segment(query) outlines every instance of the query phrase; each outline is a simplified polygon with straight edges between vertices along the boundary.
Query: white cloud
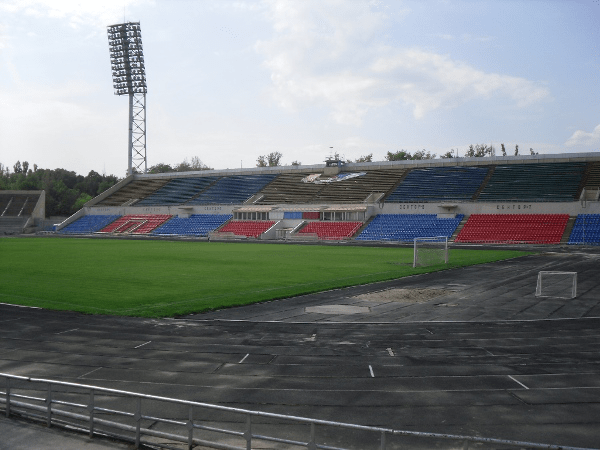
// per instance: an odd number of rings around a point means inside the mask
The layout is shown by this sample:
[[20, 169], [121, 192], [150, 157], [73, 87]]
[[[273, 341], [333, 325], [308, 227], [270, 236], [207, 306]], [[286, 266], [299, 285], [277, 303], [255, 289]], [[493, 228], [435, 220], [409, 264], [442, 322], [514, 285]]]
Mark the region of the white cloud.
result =
[[422, 118], [428, 113], [442, 107], [452, 108], [474, 99], [487, 99], [495, 95], [507, 97], [515, 102], [518, 107], [525, 107], [548, 96], [550, 92], [543, 86], [520, 77], [484, 72], [446, 56], [420, 50], [391, 47], [378, 40], [382, 30], [389, 26], [388, 13], [373, 8], [370, 2], [333, 0], [325, 3], [308, 1], [296, 2], [272, 0], [269, 15], [276, 34], [271, 40], [258, 42], [255, 49], [265, 56], [264, 65], [271, 73], [273, 99], [282, 107], [291, 110], [315, 105], [329, 109], [331, 118], [339, 124], [360, 125], [369, 110], [394, 103], [405, 104], [412, 108], [414, 118]]
[[522, 78], [480, 71], [466, 64], [454, 61], [449, 56], [416, 50], [400, 50], [394, 49], [391, 55], [382, 57], [375, 61], [372, 66], [373, 74], [380, 74], [380, 80], [385, 80], [389, 88], [388, 94], [394, 99], [413, 105], [413, 113], [416, 118], [421, 118], [427, 113], [440, 107], [454, 107], [471, 100], [481, 98], [486, 99], [494, 95], [503, 95], [515, 101], [518, 107], [525, 107], [548, 96], [548, 89]]
[[574, 132], [572, 136], [567, 140], [565, 144], [567, 147], [582, 146], [592, 146], [600, 144], [600, 124], [598, 124], [591, 133], [586, 132], [582, 130], [578, 130]]
[[106, 25], [115, 22], [115, 18], [122, 18], [125, 11], [126, 15], [128, 8], [144, 3], [146, 3], [150, 0], [103, 0], [98, 2], [92, 1], [70, 0], [3, 0], [0, 4], [0, 11], [7, 13], [15, 13], [22, 12], [30, 16], [67, 20], [70, 26], [77, 28], [84, 26], [96, 26], [106, 27]]

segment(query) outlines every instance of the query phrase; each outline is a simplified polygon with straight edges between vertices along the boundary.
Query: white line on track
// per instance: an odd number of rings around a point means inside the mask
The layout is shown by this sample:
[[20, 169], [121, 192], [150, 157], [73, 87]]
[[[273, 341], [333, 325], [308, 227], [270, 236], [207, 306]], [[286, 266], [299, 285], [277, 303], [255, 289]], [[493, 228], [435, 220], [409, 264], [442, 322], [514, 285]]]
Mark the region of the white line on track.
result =
[[525, 385], [517, 380], [513, 377], [509, 375], [508, 376], [509, 378], [517, 383], [525, 389], [528, 390], [530, 389]]
[[494, 356], [496, 356], [493, 353], [483, 347], [478, 347], [480, 348], [489, 354], [489, 355]]
[[[17, 305], [9, 303], [4, 303], [0, 302], [0, 305], [5, 305], [15, 307], [25, 308], [36, 309], [42, 309], [41, 307], [37, 307], [21, 305]], [[4, 294], [0, 294], [0, 295], [5, 296]]]
[[369, 368], [371, 376], [372, 377], [374, 378], [375, 377], [373, 369], [371, 365], [369, 365]]
[[55, 333], [55, 334], [59, 335], [57, 334], [61, 334], [68, 333], [69, 332], [78, 330], [78, 328], [74, 328], [76, 329], [72, 329], [61, 332]]
[[146, 342], [135, 347], [134, 348], [136, 349], [146, 345], [152, 342], [153, 341], [150, 341]]
[[86, 376], [91, 374], [96, 371], [102, 369], [102, 367], [99, 367], [95, 369], [78, 377], [78, 378], [82, 378]]
[[387, 350], [390, 356], [392, 356], [392, 357], [396, 355], [394, 353], [392, 349], [393, 348], [387, 348]]
[[242, 362], [250, 355], [249, 353], [247, 354], [240, 360], [238, 364], [244, 363]]

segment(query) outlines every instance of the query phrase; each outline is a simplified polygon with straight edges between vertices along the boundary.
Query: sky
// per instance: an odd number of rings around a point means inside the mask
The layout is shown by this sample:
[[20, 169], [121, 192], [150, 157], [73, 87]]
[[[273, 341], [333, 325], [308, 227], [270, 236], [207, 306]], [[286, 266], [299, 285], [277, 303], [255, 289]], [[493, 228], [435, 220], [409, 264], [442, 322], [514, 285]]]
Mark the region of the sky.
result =
[[320, 164], [334, 152], [351, 161], [372, 153], [374, 161], [383, 161], [387, 152], [424, 150], [440, 155], [452, 150], [461, 157], [471, 144], [493, 145], [498, 150], [503, 142], [511, 155], [518, 144], [521, 154], [529, 154], [529, 148], [541, 154], [600, 151], [600, 0], [487, 0], [362, 1], [358, 0], [128, 0], [92, 2], [80, 0], [0, 0], [0, 162], [11, 168], [18, 159], [47, 169], [62, 168], [85, 175], [92, 171], [124, 177], [127, 169], [128, 97], [114, 95], [106, 26], [131, 21], [140, 22], [147, 77], [147, 166], [163, 163], [174, 165], [197, 156], [204, 164], [216, 169], [255, 167], [258, 156], [280, 151], [282, 163]]

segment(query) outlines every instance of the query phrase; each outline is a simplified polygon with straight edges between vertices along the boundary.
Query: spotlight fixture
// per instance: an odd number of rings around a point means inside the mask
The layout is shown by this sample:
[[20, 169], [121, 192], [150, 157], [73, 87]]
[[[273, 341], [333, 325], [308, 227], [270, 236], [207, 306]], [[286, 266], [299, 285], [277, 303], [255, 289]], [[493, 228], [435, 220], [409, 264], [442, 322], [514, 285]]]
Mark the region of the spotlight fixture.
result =
[[121, 24], [108, 26], [108, 36], [114, 91], [115, 95], [129, 95], [129, 131], [128, 154], [128, 166], [127, 175], [137, 172], [147, 173], [146, 146], [146, 96], [147, 90], [141, 31], [139, 22], [129, 22]]

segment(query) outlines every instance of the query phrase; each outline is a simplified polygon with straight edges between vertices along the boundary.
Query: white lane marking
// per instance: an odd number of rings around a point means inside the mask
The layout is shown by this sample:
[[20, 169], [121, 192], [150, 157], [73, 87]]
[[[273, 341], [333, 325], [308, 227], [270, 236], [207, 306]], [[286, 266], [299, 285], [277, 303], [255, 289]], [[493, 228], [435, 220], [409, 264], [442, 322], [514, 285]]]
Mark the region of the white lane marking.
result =
[[74, 328], [76, 329], [72, 329], [61, 332], [55, 333], [55, 334], [59, 335], [57, 334], [61, 334], [68, 333], [69, 332], [78, 330], [78, 328]]
[[374, 378], [375, 377], [373, 369], [371, 365], [369, 365], [369, 368], [371, 376], [372, 377]]
[[527, 390], [529, 390], [529, 388], [525, 385], [517, 380], [513, 377], [509, 375], [508, 376], [509, 378], [517, 383]]
[[82, 378], [93, 373], [94, 372], [101, 369], [103, 367], [99, 367], [89, 372], [78, 377], [78, 378]]
[[316, 336], [318, 335], [314, 334], [311, 337], [306, 339], [306, 341], [312, 342], [316, 341]]
[[494, 356], [496, 356], [493, 353], [483, 347], [478, 347], [488, 353], [489, 355]]
[[393, 348], [387, 348], [387, 350], [390, 356], [392, 356], [392, 357], [396, 355], [394, 353], [392, 349]]
[[429, 332], [429, 333], [433, 335], [434, 333], [430, 330], [427, 328], [424, 329]]
[[133, 348], [139, 348], [152, 342], [153, 341], [149, 341], [147, 342], [146, 342], [135, 347]]
[[238, 364], [244, 363], [242, 362], [250, 355], [249, 353], [247, 354], [240, 360]]
[[[4, 303], [0, 302], [0, 305], [4, 305], [16, 307], [34, 309], [42, 309], [41, 307], [27, 306], [23, 305], [19, 305], [8, 303]], [[7, 296], [9, 295], [1, 294], [0, 295], [3, 296]], [[18, 297], [21, 298], [29, 298], [27, 297]], [[38, 300], [40, 299], [35, 299]]]

